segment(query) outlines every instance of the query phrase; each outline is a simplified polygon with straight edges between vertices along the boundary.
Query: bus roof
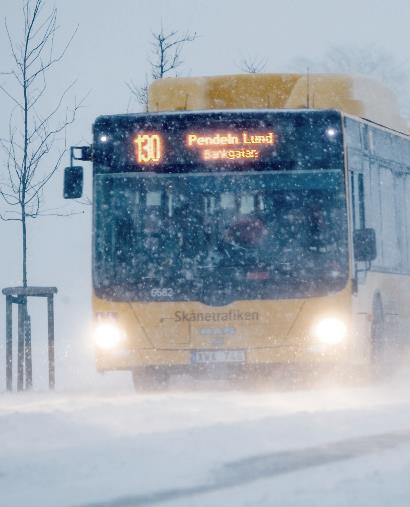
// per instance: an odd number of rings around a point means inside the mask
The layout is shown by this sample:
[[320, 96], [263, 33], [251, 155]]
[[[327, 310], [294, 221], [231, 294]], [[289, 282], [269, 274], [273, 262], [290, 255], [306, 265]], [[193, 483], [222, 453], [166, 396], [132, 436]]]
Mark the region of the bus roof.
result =
[[154, 81], [150, 86], [148, 108], [150, 112], [205, 110], [251, 109], [336, 109], [351, 115], [360, 117], [401, 132], [408, 133], [408, 126], [401, 116], [397, 100], [391, 91], [378, 82], [365, 77], [340, 74], [246, 74], [188, 78], [167, 78]]

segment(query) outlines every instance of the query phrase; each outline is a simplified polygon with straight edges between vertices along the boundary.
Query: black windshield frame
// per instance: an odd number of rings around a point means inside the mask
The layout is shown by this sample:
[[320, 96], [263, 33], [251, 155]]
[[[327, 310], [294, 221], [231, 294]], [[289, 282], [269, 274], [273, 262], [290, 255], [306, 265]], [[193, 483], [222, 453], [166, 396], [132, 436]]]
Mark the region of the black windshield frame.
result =
[[[226, 304], [237, 300], [315, 297], [338, 291], [346, 285], [348, 278], [348, 255], [347, 212], [344, 167], [344, 148], [341, 112], [331, 110], [263, 110], [250, 111], [222, 111], [145, 114], [99, 117], [94, 124], [93, 170], [94, 174], [94, 199], [93, 275], [95, 295], [107, 299], [121, 301], [198, 301], [214, 305]], [[327, 265], [325, 256], [313, 256], [302, 270], [293, 263], [288, 271], [274, 268], [257, 257], [255, 270], [244, 273], [243, 266], [250, 264], [246, 255], [239, 255], [240, 243], [239, 225], [235, 225], [237, 232], [225, 233], [233, 245], [219, 249], [230, 259], [235, 257], [237, 265], [221, 262], [217, 270], [215, 265], [201, 269], [196, 265], [194, 279], [190, 282], [179, 262], [174, 254], [181, 251], [174, 245], [169, 251], [170, 255], [160, 258], [153, 245], [164, 245], [163, 239], [155, 238], [155, 230], [146, 244], [141, 234], [120, 242], [119, 254], [124, 254], [131, 243], [134, 252], [151, 245], [144, 255], [128, 255], [123, 268], [112, 271], [110, 265], [102, 261], [106, 247], [101, 248], [102, 226], [102, 210], [106, 210], [105, 220], [117, 220], [118, 210], [129, 197], [121, 194], [127, 186], [132, 187], [137, 180], [150, 187], [166, 180], [167, 176], [177, 178], [189, 207], [202, 199], [187, 189], [196, 179], [205, 178], [202, 184], [218, 194], [218, 182], [235, 180], [235, 188], [245, 187], [260, 178], [260, 185], [267, 188], [278, 184], [287, 200], [292, 193], [292, 178], [301, 191], [297, 199], [302, 203], [314, 200], [309, 192], [309, 186], [329, 185], [317, 200], [328, 210], [332, 207], [340, 211], [339, 218], [326, 230], [334, 229], [338, 235], [336, 248], [338, 260], [337, 277], [319, 276], [316, 280], [308, 273], [309, 269]], [[269, 152], [269, 156], [258, 160], [209, 163], [198, 159], [182, 145], [183, 136], [194, 129], [205, 133], [252, 129], [262, 131], [273, 128], [278, 142]], [[140, 130], [161, 132], [173, 150], [153, 168], [136, 164], [133, 148], [133, 138]], [[118, 194], [116, 204], [103, 197], [100, 182], [122, 179], [126, 182], [123, 189], [112, 190], [114, 196]], [[107, 240], [111, 246], [116, 243], [112, 236], [129, 227], [122, 218]], [[182, 233], [174, 228], [177, 222], [170, 211], [169, 227], [179, 239]], [[147, 270], [158, 274], [145, 276], [138, 264], [149, 267], [153, 258], [156, 263]], [[191, 242], [190, 248], [209, 251], [210, 245]], [[257, 236], [258, 221], [251, 221], [245, 226]], [[135, 215], [144, 220], [146, 210], [142, 208]], [[288, 206], [285, 202], [280, 210], [286, 216]], [[137, 198], [139, 190], [131, 191], [131, 199]], [[179, 276], [170, 276], [170, 270], [176, 270]], [[309, 261], [309, 250], [305, 249], [304, 254]], [[280, 181], [289, 181], [281, 187]], [[177, 282], [183, 276], [184, 283]]]

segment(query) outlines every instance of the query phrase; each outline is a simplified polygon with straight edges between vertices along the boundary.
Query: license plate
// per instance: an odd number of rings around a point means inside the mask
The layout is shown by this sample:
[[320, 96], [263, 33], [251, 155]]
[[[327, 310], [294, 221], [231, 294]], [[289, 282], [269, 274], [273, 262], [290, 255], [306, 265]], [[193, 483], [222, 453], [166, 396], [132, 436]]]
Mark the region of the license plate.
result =
[[191, 358], [191, 362], [196, 364], [201, 363], [201, 364], [218, 363], [241, 363], [245, 362], [246, 358], [245, 350], [198, 350], [192, 351]]

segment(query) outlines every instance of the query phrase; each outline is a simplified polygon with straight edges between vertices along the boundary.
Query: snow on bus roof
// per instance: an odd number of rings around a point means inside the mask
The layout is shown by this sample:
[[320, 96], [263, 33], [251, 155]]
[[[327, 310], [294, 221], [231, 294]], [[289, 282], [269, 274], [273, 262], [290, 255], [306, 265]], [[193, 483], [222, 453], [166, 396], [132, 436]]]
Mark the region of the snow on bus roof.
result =
[[188, 78], [167, 78], [154, 81], [149, 88], [149, 112], [210, 111], [242, 110], [280, 109], [291, 110], [328, 109], [339, 110], [351, 115], [360, 117], [401, 132], [408, 132], [408, 127], [401, 115], [396, 97], [388, 89], [378, 82], [367, 77], [342, 74], [246, 74]]

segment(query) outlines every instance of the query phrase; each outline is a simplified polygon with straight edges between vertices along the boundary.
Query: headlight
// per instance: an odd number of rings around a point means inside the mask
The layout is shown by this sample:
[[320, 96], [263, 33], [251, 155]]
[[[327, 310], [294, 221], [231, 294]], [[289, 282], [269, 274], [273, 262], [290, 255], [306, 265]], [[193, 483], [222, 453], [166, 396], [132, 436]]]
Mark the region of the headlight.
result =
[[314, 325], [313, 330], [313, 334], [318, 340], [324, 344], [329, 345], [336, 345], [342, 342], [346, 338], [347, 332], [347, 328], [345, 323], [341, 319], [329, 317], [330, 318], [324, 318], [319, 321]]
[[94, 337], [96, 345], [100, 348], [105, 349], [112, 349], [118, 346], [125, 338], [125, 334], [124, 332], [115, 321], [107, 321], [103, 322], [98, 322], [95, 329], [94, 333]]

